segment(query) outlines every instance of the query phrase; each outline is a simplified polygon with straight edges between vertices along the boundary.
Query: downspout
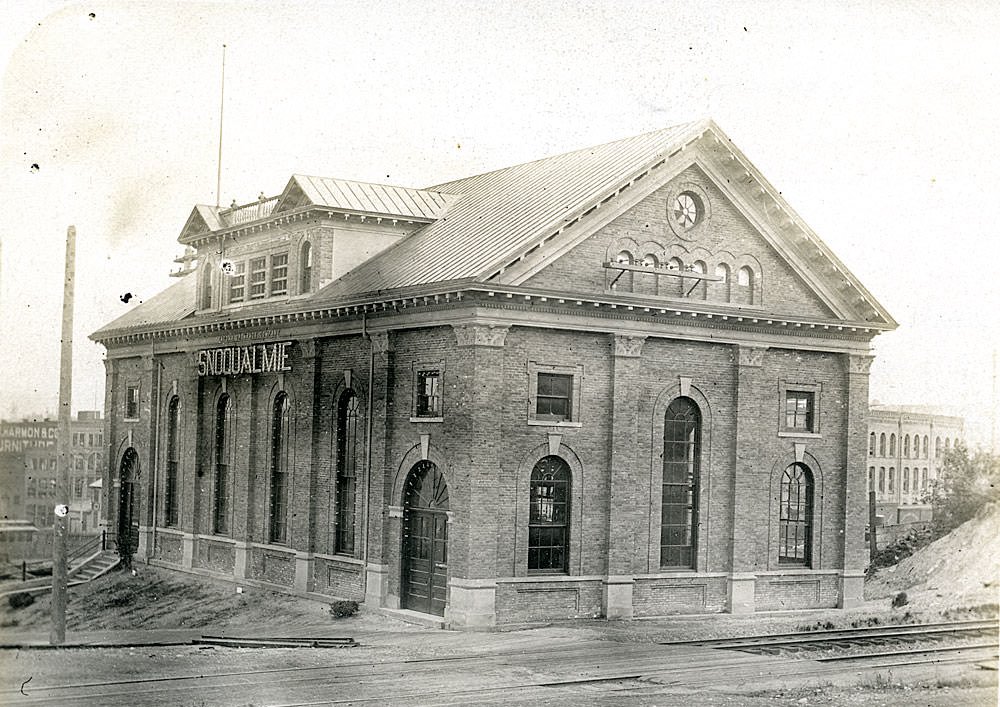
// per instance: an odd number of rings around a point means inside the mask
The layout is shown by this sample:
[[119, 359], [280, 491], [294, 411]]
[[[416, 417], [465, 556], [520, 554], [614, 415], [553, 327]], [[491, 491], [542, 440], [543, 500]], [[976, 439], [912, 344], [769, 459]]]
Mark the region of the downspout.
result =
[[370, 510], [371, 498], [373, 413], [374, 396], [373, 387], [375, 350], [373, 340], [367, 329], [365, 312], [362, 312], [362, 336], [369, 340], [369, 365], [367, 387], [366, 442], [366, 466], [364, 524], [364, 530], [363, 561], [365, 566], [362, 583], [363, 592], [367, 597], [367, 567], [369, 556]]

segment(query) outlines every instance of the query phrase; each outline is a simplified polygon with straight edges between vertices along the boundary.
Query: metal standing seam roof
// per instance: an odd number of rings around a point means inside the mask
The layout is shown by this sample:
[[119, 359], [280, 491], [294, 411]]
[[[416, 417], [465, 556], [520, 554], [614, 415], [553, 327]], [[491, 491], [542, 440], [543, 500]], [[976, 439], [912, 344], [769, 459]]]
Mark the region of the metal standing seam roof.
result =
[[330, 178], [301, 175], [293, 175], [293, 179], [313, 204], [357, 212], [363, 212], [406, 219], [433, 220], [440, 218], [457, 197], [442, 191], [424, 190]]
[[441, 184], [430, 188], [430, 193], [443, 192], [462, 195], [443, 218], [408, 236], [325, 288], [321, 294], [333, 297], [445, 281], [480, 277], [495, 263], [532, 244], [549, 229], [558, 228], [565, 215], [632, 175], [636, 170], [657, 158], [669, 154], [696, 123], [688, 123], [629, 138]]
[[98, 338], [107, 332], [155, 324], [174, 323], [194, 313], [197, 277], [188, 274], [161, 292], [135, 306], [126, 313], [120, 316], [92, 334], [91, 338]]

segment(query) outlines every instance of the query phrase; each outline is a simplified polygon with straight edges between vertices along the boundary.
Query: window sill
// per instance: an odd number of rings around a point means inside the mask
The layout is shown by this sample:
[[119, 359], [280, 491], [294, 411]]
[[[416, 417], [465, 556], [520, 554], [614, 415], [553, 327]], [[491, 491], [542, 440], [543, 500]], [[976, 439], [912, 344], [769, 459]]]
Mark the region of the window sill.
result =
[[408, 419], [412, 423], [443, 423], [444, 419], [443, 417], [431, 417], [412, 416]]
[[137, 422], [141, 421], [139, 417], [129, 418], [130, 417], [125, 417], [121, 420], [124, 422]]
[[548, 420], [530, 419], [526, 421], [528, 425], [539, 426], [561, 427], [564, 428], [582, 428], [582, 422]]
[[782, 430], [777, 433], [778, 438], [797, 438], [818, 439], [822, 439], [822, 434], [813, 432]]

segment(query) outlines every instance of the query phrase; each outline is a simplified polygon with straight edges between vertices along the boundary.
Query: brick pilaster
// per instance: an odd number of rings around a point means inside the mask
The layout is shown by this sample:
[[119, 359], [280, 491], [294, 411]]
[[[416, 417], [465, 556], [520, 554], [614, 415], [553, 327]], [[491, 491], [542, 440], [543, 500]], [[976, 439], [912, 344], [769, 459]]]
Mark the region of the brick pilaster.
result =
[[848, 376], [846, 442], [844, 446], [844, 462], [845, 478], [843, 486], [844, 519], [843, 548], [843, 562], [844, 574], [841, 587], [840, 606], [846, 608], [859, 605], [863, 600], [863, 585], [866, 562], [864, 538], [868, 510], [867, 495], [867, 458], [869, 371], [873, 357], [862, 355], [844, 355]]
[[[394, 357], [392, 332], [372, 332], [370, 337], [371, 375], [365, 386], [365, 436], [370, 432], [370, 458], [364, 479], [359, 480], [357, 495], [361, 504], [357, 509], [357, 517], [368, 524], [364, 528], [360, 522], [357, 527], [364, 536], [357, 539], [367, 545], [367, 562], [365, 582], [366, 601], [376, 606], [385, 605], [390, 589], [388, 570], [391, 554], [389, 549], [399, 545], [398, 530], [399, 522], [389, 522], [386, 509], [401, 502], [391, 498], [394, 469], [389, 455], [390, 431], [388, 420], [391, 413]], [[363, 483], [370, 483], [371, 488], [365, 488]], [[392, 580], [398, 584], [399, 579], [396, 575]], [[399, 594], [397, 585], [395, 595]]]

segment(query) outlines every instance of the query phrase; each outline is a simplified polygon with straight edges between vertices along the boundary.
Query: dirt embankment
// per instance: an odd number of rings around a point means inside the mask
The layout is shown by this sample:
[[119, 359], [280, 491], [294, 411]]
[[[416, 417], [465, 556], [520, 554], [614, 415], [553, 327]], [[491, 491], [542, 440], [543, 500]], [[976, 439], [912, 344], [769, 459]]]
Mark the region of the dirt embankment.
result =
[[921, 609], [941, 610], [997, 603], [1000, 589], [1000, 505], [993, 504], [983, 509], [978, 516], [896, 564], [880, 570], [866, 582], [865, 596], [867, 600], [883, 599], [903, 591], [907, 592], [908, 604]]

